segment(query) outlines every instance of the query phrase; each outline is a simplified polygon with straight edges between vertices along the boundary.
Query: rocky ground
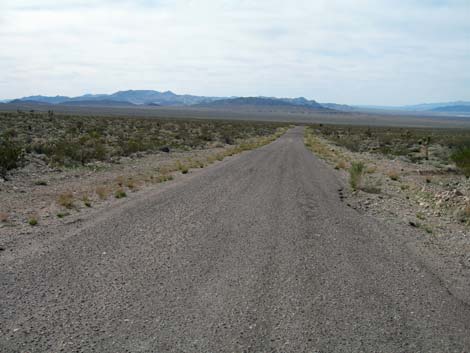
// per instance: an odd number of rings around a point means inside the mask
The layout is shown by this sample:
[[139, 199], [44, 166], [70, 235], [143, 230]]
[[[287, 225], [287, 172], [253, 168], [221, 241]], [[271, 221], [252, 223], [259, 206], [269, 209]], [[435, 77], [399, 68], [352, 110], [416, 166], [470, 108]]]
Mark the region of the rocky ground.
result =
[[[462, 292], [467, 290], [470, 274], [470, 180], [459, 174], [454, 165], [440, 166], [436, 167], [432, 161], [417, 164], [400, 157], [392, 158], [377, 153], [353, 152], [326, 139], [315, 135], [313, 150], [335, 168], [340, 176], [347, 181], [350, 177], [349, 170], [351, 162], [364, 162], [365, 171], [359, 188], [355, 191], [351, 189], [339, 191], [343, 201], [353, 208], [387, 222], [388, 226], [403, 229], [403, 225], [409, 228], [410, 242], [415, 242], [417, 252], [437, 254], [442, 261], [428, 264], [441, 274], [442, 279], [458, 291]], [[435, 259], [435, 256], [427, 257]]]

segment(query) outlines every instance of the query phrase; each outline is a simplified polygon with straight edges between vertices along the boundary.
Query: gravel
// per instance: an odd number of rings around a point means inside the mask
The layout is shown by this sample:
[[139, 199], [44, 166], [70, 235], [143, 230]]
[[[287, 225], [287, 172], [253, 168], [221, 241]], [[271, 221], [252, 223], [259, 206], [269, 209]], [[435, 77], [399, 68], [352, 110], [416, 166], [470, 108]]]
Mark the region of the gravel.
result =
[[294, 128], [272, 144], [227, 160], [212, 167], [193, 173], [166, 187], [112, 208], [98, 217], [63, 235], [44, 249], [14, 260], [0, 258], [0, 295], [2, 302], [0, 312], [0, 352], [336, 352], [367, 351], [394, 352], [461, 352], [470, 350], [470, 307], [452, 295], [442, 282], [406, 244], [401, 237], [389, 230], [385, 224], [359, 213], [342, 202], [338, 192], [344, 185], [334, 172], [304, 148], [302, 128]]

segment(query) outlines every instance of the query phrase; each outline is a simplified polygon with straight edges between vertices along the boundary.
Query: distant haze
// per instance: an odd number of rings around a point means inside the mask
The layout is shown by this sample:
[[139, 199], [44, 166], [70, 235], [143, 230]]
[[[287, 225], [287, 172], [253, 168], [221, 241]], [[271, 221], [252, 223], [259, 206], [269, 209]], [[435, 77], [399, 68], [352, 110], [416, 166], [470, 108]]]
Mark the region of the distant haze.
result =
[[70, 0], [0, 0], [0, 99], [37, 95], [57, 95], [76, 96], [88, 93], [111, 93], [119, 90], [136, 89], [168, 90], [202, 96], [250, 96], [305, 97], [323, 102], [372, 105], [404, 105], [430, 102], [470, 100], [470, 0], [416, 0], [315, 0], [284, 1], [184, 0]]

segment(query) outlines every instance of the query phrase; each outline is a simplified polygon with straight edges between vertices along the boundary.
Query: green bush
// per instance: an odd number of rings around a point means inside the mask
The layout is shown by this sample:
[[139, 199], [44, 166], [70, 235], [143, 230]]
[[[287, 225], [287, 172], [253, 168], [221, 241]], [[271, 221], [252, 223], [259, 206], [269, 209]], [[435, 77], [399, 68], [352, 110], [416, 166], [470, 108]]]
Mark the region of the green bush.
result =
[[361, 187], [363, 175], [365, 170], [365, 164], [362, 162], [352, 162], [349, 171], [350, 177], [349, 181], [351, 186], [353, 190], [357, 190]]
[[460, 146], [462, 147], [458, 147], [456, 151], [451, 155], [451, 159], [454, 161], [458, 168], [462, 170], [464, 174], [468, 177], [470, 177], [470, 146]]
[[14, 141], [10, 135], [4, 134], [0, 139], [0, 175], [5, 176], [6, 172], [10, 170], [18, 167], [22, 159], [22, 149], [20, 145]]
[[125, 191], [121, 189], [118, 189], [115, 193], [115, 198], [119, 199], [127, 197], [127, 195]]

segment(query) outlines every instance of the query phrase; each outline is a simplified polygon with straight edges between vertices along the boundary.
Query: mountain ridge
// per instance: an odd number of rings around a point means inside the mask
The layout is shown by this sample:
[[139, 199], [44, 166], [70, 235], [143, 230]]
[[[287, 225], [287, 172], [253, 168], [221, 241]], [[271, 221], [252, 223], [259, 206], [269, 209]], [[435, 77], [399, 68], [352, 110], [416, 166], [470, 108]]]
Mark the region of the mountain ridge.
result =
[[470, 107], [470, 101], [459, 101], [435, 103], [423, 103], [414, 105], [396, 106], [354, 105], [349, 105], [334, 103], [322, 103], [302, 97], [290, 98], [266, 97], [262, 96], [254, 97], [228, 97], [200, 96], [188, 94], [177, 94], [169, 90], [165, 91], [147, 90], [123, 90], [108, 94], [86, 94], [74, 97], [60, 95], [52, 96], [35, 95], [9, 100], [0, 100], [0, 103], [22, 104], [81, 105], [112, 105], [117, 106], [121, 105], [164, 106], [182, 106], [213, 107], [251, 105], [255, 107], [263, 105], [267, 107], [272, 106], [293, 106], [319, 110], [324, 109], [347, 112], [388, 111], [415, 112], [432, 113], [447, 112], [451, 113], [468, 112], [466, 106]]

